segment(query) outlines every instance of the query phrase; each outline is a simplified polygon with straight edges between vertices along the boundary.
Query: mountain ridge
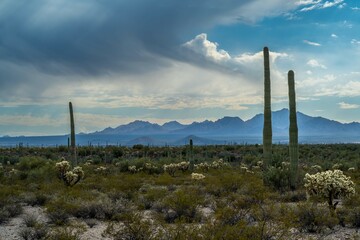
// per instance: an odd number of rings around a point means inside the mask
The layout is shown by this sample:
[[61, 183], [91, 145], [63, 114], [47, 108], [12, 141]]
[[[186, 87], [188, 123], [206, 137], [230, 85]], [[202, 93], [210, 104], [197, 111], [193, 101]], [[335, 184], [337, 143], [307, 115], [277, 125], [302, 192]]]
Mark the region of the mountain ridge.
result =
[[[108, 134], [119, 135], [123, 134], [138, 135], [165, 134], [194, 135], [204, 136], [209, 135], [222, 136], [261, 135], [263, 126], [263, 114], [261, 113], [245, 121], [238, 117], [234, 117], [226, 116], [215, 121], [205, 120], [201, 122], [194, 122], [190, 124], [182, 124], [176, 121], [167, 122], [161, 125], [144, 121], [138, 120], [113, 128], [108, 127], [101, 131], [88, 134]], [[313, 117], [297, 111], [297, 119], [299, 131], [299, 136], [324, 135], [360, 135], [360, 123], [356, 122], [348, 123], [343, 123], [319, 116]], [[285, 108], [280, 110], [272, 112], [273, 135], [285, 136], [288, 134], [289, 118], [289, 110]]]

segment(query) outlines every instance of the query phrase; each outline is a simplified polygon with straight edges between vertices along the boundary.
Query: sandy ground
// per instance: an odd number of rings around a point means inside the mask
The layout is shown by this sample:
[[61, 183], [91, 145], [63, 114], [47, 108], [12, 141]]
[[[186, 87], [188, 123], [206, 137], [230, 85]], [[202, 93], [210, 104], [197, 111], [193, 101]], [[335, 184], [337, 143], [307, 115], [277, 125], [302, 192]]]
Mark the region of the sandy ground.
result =
[[[23, 217], [27, 214], [38, 216], [38, 221], [41, 223], [47, 223], [48, 221], [44, 209], [40, 207], [24, 206], [24, 213], [19, 216], [15, 218], [10, 219], [7, 223], [0, 225], [0, 240], [21, 240], [21, 237], [19, 235], [19, 231], [25, 227], [23, 221]], [[360, 229], [350, 228], [344, 228], [338, 227], [335, 229], [329, 231], [323, 234], [314, 234], [294, 232], [294, 239], [299, 240], [321, 239], [324, 240], [360, 240]], [[106, 238], [101, 235], [106, 228], [106, 223], [97, 220], [93, 220], [94, 225], [90, 228], [85, 222], [80, 220], [75, 220], [79, 223], [86, 226], [85, 232], [82, 234], [81, 239], [86, 240], [109, 240], [112, 238]], [[206, 214], [210, 214], [209, 209], [204, 209]]]
[[[33, 215], [37, 216], [38, 222], [47, 224], [48, 220], [44, 212], [43, 208], [40, 207], [24, 206], [24, 213], [15, 218], [10, 219], [7, 223], [0, 225], [0, 240], [19, 240], [23, 239], [18, 235], [21, 229], [25, 228], [25, 224], [23, 222], [23, 218], [26, 214]], [[94, 220], [95, 224], [91, 229], [85, 222], [81, 222], [86, 228], [85, 232], [82, 234], [81, 239], [86, 240], [110, 240], [110, 238], [106, 238], [101, 235], [106, 228], [106, 224], [100, 221]]]

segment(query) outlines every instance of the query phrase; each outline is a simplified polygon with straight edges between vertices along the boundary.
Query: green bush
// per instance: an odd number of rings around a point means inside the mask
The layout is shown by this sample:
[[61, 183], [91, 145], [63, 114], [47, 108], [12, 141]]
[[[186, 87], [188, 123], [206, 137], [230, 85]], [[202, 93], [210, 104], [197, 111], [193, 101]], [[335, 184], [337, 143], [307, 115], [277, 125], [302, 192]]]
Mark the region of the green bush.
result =
[[21, 171], [28, 171], [34, 169], [40, 168], [44, 166], [50, 161], [43, 158], [35, 157], [21, 157], [17, 166], [17, 168]]
[[297, 207], [295, 210], [295, 223], [300, 230], [303, 231], [313, 233], [318, 233], [322, 232], [327, 228], [333, 229], [340, 222], [336, 216], [331, 215], [327, 208], [323, 206], [322, 207], [316, 204], [302, 203], [297, 205]]
[[105, 236], [110, 237], [115, 240], [132, 239], [145, 239], [149, 240], [152, 239], [156, 239], [156, 232], [150, 220], [145, 219], [138, 213], [127, 213], [121, 215], [120, 219], [124, 225], [120, 226], [114, 223], [109, 223], [105, 231]]
[[202, 204], [204, 200], [203, 196], [201, 194], [197, 189], [188, 187], [186, 188], [181, 188], [175, 191], [163, 199], [162, 203], [165, 209], [165, 220], [170, 223], [176, 220], [182, 220], [186, 222], [190, 222], [190, 223], [195, 221], [196, 210], [197, 206]]
[[350, 209], [348, 217], [348, 220], [351, 226], [356, 228], [360, 228], [360, 207], [355, 207], [357, 208]]

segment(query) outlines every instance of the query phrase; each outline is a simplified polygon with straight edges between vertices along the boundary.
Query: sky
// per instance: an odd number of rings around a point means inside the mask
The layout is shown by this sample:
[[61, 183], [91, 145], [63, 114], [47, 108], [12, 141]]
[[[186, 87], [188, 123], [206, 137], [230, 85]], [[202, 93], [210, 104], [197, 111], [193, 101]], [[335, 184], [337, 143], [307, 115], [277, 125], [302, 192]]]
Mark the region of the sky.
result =
[[70, 128], [68, 102], [73, 102], [76, 132], [92, 132], [138, 120], [142, 120], [160, 124], [174, 120], [184, 123], [190, 123], [194, 121], [216, 120], [225, 116], [236, 116], [246, 120], [263, 111], [263, 46], [269, 47], [271, 62], [272, 111], [288, 107], [287, 71], [295, 70], [297, 110], [312, 116], [321, 116], [342, 122], [360, 121], [360, 2], [353, 0], [273, 0], [269, 1], [257, 0], [124, 0], [120, 1], [100, 0], [1, 0], [0, 5], [0, 135], [20, 136], [51, 135], [67, 134]]

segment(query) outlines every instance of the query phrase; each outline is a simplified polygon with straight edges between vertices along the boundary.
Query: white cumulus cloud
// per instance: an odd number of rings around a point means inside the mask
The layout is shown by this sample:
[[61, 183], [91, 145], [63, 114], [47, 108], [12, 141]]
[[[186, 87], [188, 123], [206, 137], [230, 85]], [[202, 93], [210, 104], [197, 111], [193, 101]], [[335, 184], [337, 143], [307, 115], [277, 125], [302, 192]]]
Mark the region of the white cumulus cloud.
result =
[[341, 109], [356, 109], [360, 107], [360, 105], [355, 104], [351, 104], [343, 102], [341, 102], [337, 104], [339, 105]]
[[320, 63], [315, 59], [310, 59], [307, 63], [307, 65], [314, 68], [319, 68], [326, 69], [328, 68], [324, 65]]
[[231, 59], [230, 55], [225, 50], [219, 49], [218, 50], [218, 45], [216, 42], [212, 42], [207, 39], [207, 35], [206, 33], [202, 33], [198, 35], [193, 39], [183, 44], [184, 47], [204, 56], [205, 57], [210, 60], [217, 62], [227, 61]]

